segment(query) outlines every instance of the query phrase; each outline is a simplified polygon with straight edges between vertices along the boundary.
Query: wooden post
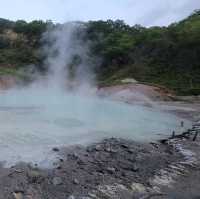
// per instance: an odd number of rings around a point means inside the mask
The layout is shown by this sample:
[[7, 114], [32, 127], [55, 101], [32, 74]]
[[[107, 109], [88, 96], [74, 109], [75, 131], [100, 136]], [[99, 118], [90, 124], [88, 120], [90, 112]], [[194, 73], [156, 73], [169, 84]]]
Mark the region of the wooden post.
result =
[[194, 141], [196, 141], [199, 131], [197, 130], [195, 133], [193, 140]]
[[184, 127], [184, 121], [181, 121], [181, 127]]
[[172, 139], [175, 138], [175, 131], [173, 131], [172, 134]]

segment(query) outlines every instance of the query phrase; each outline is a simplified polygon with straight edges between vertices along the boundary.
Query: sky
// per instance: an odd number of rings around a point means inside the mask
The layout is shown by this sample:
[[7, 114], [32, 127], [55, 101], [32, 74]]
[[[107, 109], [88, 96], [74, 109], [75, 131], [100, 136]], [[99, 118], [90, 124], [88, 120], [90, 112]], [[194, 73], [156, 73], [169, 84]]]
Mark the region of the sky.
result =
[[1, 4], [0, 9], [0, 17], [8, 19], [13, 20], [23, 19], [29, 21], [37, 19], [50, 20], [62, 23], [68, 21], [86, 21], [91, 20], [122, 19], [127, 23], [131, 25], [138, 24], [145, 26], [153, 26], [157, 25], [162, 26], [169, 25], [169, 24], [180, 20], [186, 17], [192, 13], [195, 9], [200, 9], [200, 0], [0, 0]]

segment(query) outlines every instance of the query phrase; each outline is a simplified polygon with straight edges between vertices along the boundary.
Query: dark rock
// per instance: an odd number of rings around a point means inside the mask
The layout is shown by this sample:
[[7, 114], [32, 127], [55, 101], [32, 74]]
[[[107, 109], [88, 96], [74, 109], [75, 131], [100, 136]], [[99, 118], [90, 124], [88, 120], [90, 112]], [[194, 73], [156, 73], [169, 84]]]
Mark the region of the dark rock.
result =
[[104, 149], [106, 152], [111, 153], [117, 153], [117, 150], [116, 150], [111, 147], [108, 147]]
[[126, 173], [123, 171], [122, 170], [121, 175], [122, 177], [126, 177]]
[[121, 144], [120, 146], [125, 149], [129, 149], [129, 146], [125, 144]]
[[78, 159], [77, 164], [81, 165], [85, 165], [86, 164], [83, 160], [79, 160]]
[[133, 154], [135, 152], [131, 149], [129, 149], [126, 151], [130, 154]]
[[168, 144], [166, 143], [170, 140], [166, 139], [162, 139], [158, 141], [162, 144]]
[[79, 183], [78, 179], [74, 179], [73, 182], [74, 184], [78, 185]]
[[74, 152], [72, 155], [76, 160], [77, 158], [78, 160], [79, 156], [78, 154]]
[[115, 173], [116, 169], [113, 167], [109, 167], [105, 170], [109, 171], [107, 172], [111, 174]]
[[135, 164], [134, 164], [132, 169], [130, 169], [134, 172], [135, 172], [139, 171], [139, 167]]
[[154, 147], [158, 149], [159, 147], [160, 146], [156, 143], [152, 142], [150, 144]]
[[55, 147], [52, 149], [54, 152], [59, 152], [60, 151], [59, 148]]
[[60, 166], [59, 166], [55, 169], [60, 170], [63, 168]]

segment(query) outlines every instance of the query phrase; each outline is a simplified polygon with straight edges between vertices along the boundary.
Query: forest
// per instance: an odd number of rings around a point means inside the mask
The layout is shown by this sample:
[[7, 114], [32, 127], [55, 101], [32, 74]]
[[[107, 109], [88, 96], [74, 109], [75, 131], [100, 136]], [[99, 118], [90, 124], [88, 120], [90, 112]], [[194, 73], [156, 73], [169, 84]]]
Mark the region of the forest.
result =
[[[118, 84], [121, 79], [128, 78], [133, 78], [141, 82], [148, 84], [154, 84], [166, 87], [173, 90], [178, 94], [183, 95], [200, 95], [200, 10], [196, 10], [190, 16], [183, 20], [172, 24], [167, 27], [143, 27], [137, 24], [132, 27], [121, 20], [116, 20], [80, 22], [84, 27], [84, 34], [80, 34], [81, 41], [89, 43], [91, 60], [94, 60], [94, 68], [99, 86]], [[26, 71], [26, 67], [30, 65], [34, 65], [38, 71], [43, 72], [47, 69], [43, 65], [44, 57], [41, 53], [40, 49], [43, 44], [42, 35], [49, 27], [62, 26], [62, 24], [56, 24], [51, 21], [36, 20], [31, 22], [20, 20], [14, 22], [6, 19], [0, 19], [0, 75], [8, 74], [15, 75], [22, 75], [17, 71]]]

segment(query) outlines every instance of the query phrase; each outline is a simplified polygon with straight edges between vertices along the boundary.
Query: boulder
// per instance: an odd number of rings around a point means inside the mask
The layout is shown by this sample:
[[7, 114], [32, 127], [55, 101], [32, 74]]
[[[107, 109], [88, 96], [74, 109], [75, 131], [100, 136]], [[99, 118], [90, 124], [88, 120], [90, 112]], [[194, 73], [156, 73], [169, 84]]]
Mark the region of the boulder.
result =
[[55, 186], [63, 184], [62, 178], [58, 177], [54, 177], [52, 181], [53, 185]]
[[28, 181], [31, 183], [38, 183], [38, 184], [42, 182], [44, 179], [44, 177], [40, 171], [36, 170], [29, 170], [27, 173]]
[[131, 188], [134, 193], [136, 193], [145, 194], [146, 192], [146, 188], [143, 184], [137, 183], [132, 183]]

